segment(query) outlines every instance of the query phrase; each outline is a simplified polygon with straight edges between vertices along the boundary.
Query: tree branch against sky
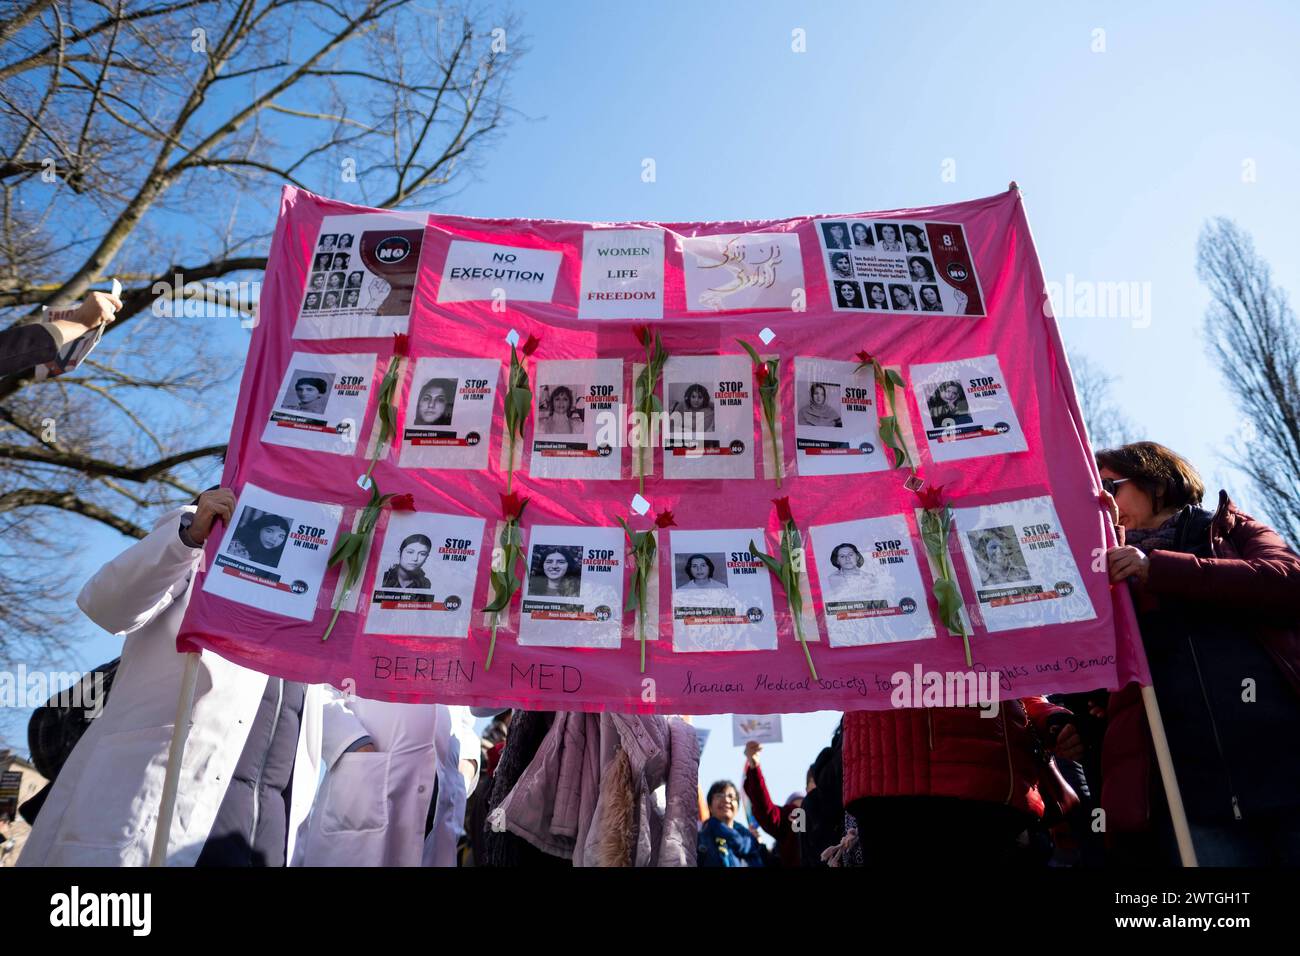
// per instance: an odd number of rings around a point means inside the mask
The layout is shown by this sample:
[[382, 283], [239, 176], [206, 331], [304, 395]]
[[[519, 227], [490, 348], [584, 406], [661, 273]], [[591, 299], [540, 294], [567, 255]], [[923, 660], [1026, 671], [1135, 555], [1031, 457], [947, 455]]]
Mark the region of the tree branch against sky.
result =
[[1274, 284], [1270, 264], [1257, 253], [1250, 235], [1234, 222], [1221, 216], [1204, 225], [1197, 244], [1197, 273], [1212, 297], [1204, 320], [1208, 346], [1241, 413], [1240, 442], [1228, 451], [1230, 463], [1249, 477], [1261, 505], [1273, 523], [1294, 547], [1300, 544], [1300, 328], [1285, 291]]
[[[361, 0], [336, 5], [313, 0], [111, 0], [7, 3], [0, 50], [0, 325], [33, 320], [45, 308], [71, 303], [116, 277], [123, 283], [123, 308], [89, 363], [42, 385], [23, 375], [0, 379], [0, 529], [10, 553], [58, 563], [71, 553], [67, 529], [89, 520], [139, 538], [160, 509], [187, 501], [218, 476], [247, 338], [239, 320], [253, 313], [282, 185], [293, 184], [358, 203], [386, 208], [431, 206], [463, 180], [512, 115], [505, 99], [512, 70], [525, 45], [515, 18], [469, 3], [434, 5], [409, 0]], [[67, 619], [70, 593], [28, 561], [19, 580], [10, 561], [0, 570], [0, 653], [35, 619], [51, 624]], [[179, 283], [201, 283], [200, 309], [176, 309], [165, 293]]]

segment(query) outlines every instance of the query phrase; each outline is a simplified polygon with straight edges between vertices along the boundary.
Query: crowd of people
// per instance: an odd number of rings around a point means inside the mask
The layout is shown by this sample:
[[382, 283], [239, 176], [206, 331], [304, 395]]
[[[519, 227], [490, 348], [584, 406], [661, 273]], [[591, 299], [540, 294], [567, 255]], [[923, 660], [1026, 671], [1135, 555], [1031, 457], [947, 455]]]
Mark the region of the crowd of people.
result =
[[[1178, 865], [1175, 823], [1155, 761], [1141, 688], [1002, 701], [992, 720], [972, 706], [849, 712], [808, 768], [804, 788], [777, 805], [768, 792], [757, 743], [748, 744], [742, 787], [726, 780], [700, 787], [698, 738], [682, 717], [527, 711], [379, 702], [251, 671], [205, 650], [199, 655], [195, 699], [166, 846], [171, 865], [252, 866], [319, 865], [878, 866], [904, 859], [977, 857], [1010, 866]], [[1097, 453], [1102, 496], [1120, 542], [1105, 555], [1110, 581], [1131, 591], [1195, 853], [1207, 865], [1300, 864], [1300, 558], [1273, 529], [1240, 511], [1222, 491], [1213, 511], [1204, 507], [1205, 486], [1190, 463], [1161, 444], [1141, 442]], [[159, 518], [150, 533], [99, 569], [76, 600], [90, 621], [125, 639], [102, 716], [50, 733], [48, 711], [33, 718], [32, 759], [52, 783], [20, 810], [33, 825], [20, 865], [143, 865], [150, 859], [185, 660], [174, 646], [207, 538], [234, 516], [234, 491], [215, 487]], [[69, 339], [110, 321], [121, 302], [97, 292], [84, 305], [5, 335], [0, 372], [46, 360]], [[286, 529], [269, 522], [244, 544], [251, 549], [277, 547]], [[474, 731], [474, 718], [492, 718], [482, 736]], [[429, 548], [414, 535], [401, 548]], [[556, 394], [551, 414], [567, 414]]]

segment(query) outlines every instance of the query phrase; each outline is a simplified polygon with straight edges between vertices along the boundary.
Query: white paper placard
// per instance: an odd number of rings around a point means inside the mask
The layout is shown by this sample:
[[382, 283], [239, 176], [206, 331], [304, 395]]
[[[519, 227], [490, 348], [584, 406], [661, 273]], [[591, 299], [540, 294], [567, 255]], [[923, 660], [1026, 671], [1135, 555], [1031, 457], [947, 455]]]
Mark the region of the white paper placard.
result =
[[991, 355], [937, 363], [910, 366], [909, 373], [931, 455], [937, 463], [986, 455], [1012, 453], [1027, 450], [1026, 440], [1013, 407], [997, 357]]
[[702, 531], [673, 530], [669, 535], [671, 570], [674, 651], [681, 652], [736, 650], [773, 650], [777, 645], [770, 571], [751, 553], [748, 545], [764, 541], [764, 530], [758, 528]]
[[623, 599], [624, 537], [620, 528], [534, 525], [529, 531], [526, 579], [524, 583], [518, 644], [540, 646], [618, 648], [621, 639]]
[[803, 266], [798, 235], [791, 233], [750, 233], [681, 238], [678, 243], [682, 253], [687, 310], [693, 312], [737, 310], [792, 309], [796, 300], [796, 293], [804, 289]]
[[437, 302], [490, 300], [551, 302], [563, 254], [558, 251], [509, 246], [454, 239], [450, 244], [437, 295]]
[[324, 217], [315, 243], [294, 337], [301, 339], [376, 337], [406, 332], [421, 259], [427, 214], [391, 213]]
[[664, 474], [667, 479], [724, 478], [754, 478], [754, 408], [751, 361], [744, 355], [670, 357], [664, 365], [662, 376], [664, 419], [661, 431], [664, 447]]
[[889, 466], [885, 450], [880, 444], [874, 375], [870, 369], [855, 373], [855, 363], [808, 357], [795, 357], [796, 443], [799, 473], [805, 475], [855, 474], [886, 470]]
[[1089, 620], [1096, 616], [1050, 497], [1046, 496], [971, 508], [954, 508], [954, 524], [986, 628], [992, 632]]
[[891, 515], [811, 527], [810, 531], [830, 646], [835, 647], [868, 645], [933, 638], [936, 631], [928, 613], [925, 585], [920, 572], [917, 552], [904, 515]]
[[664, 231], [657, 228], [642, 229], [592, 229], [584, 232], [582, 269], [578, 316], [584, 319], [663, 318], [663, 293]]
[[535, 374], [533, 434], [530, 473], [539, 477], [611, 480], [620, 478], [622, 461], [619, 418], [623, 386], [623, 363], [621, 359], [594, 359], [587, 360], [537, 361]]
[[247, 483], [239, 495], [233, 518], [224, 535], [216, 558], [206, 577], [204, 591], [253, 607], [302, 620], [311, 620], [315, 615], [321, 584], [344, 510], [338, 506], [280, 496]]
[[346, 455], [354, 454], [375, 376], [376, 354], [320, 354], [295, 352], [287, 367], [262, 437], [266, 443]]
[[733, 714], [732, 719], [733, 746], [743, 746], [751, 740], [763, 744], [782, 742], [781, 715], [747, 715]]
[[501, 371], [501, 362], [494, 359], [466, 359], [427, 357], [416, 362], [406, 403], [399, 461], [400, 467], [486, 469], [494, 419], [495, 398]]
[[478, 569], [483, 548], [485, 522], [482, 518], [418, 512], [392, 512], [385, 532], [376, 545], [380, 559], [366, 609], [364, 633], [464, 638], [468, 635]]

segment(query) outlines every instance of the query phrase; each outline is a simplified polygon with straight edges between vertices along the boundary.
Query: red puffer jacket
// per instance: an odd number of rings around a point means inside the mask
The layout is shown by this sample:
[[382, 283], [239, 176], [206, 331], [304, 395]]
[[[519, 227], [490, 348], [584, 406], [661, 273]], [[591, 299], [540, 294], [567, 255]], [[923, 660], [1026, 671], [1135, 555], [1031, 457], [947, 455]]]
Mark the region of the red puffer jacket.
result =
[[1036, 697], [1002, 702], [997, 717], [981, 717], [977, 707], [846, 712], [843, 733], [844, 806], [859, 798], [893, 796], [943, 796], [1005, 804], [1041, 818], [1045, 806], [1038, 789], [1039, 767], [1034, 755], [1027, 722], [1032, 719], [1043, 742], [1051, 738], [1047, 722], [1056, 714], [1069, 715], [1069, 711]]

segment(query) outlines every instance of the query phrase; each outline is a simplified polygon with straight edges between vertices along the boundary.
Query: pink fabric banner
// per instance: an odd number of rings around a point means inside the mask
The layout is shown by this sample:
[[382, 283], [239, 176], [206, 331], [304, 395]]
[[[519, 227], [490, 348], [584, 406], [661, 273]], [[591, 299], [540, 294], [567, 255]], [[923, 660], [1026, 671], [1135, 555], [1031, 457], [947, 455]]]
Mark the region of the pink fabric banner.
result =
[[[287, 679], [330, 683], [368, 698], [549, 709], [755, 714], [889, 708], [893, 674], [966, 672], [962, 640], [941, 626], [908, 469], [892, 469], [875, 424], [890, 409], [870, 374], [853, 372], [862, 349], [903, 375], [897, 414], [924, 481], [942, 487], [956, 514], [947, 552], [963, 596], [975, 671], [998, 671], [1002, 697], [1117, 687], [1148, 677], [1126, 588], [1110, 588], [1101, 555], [1112, 542], [1066, 359], [1018, 191], [945, 206], [768, 221], [621, 224], [489, 219], [377, 211], [285, 188], [222, 479], [240, 496], [232, 526], [211, 537], [178, 642]], [[512, 484], [528, 502], [522, 521], [522, 585], [503, 620], [488, 669], [490, 574], [506, 482], [504, 406], [512, 333], [540, 342], [527, 363], [533, 401]], [[383, 493], [411, 493], [416, 511], [381, 513], [360, 583], [325, 641], [341, 571], [324, 560], [370, 498], [358, 484], [374, 451], [379, 387], [394, 351], [394, 331], [410, 335], [395, 397], [398, 433], [372, 472]], [[643, 323], [660, 332], [669, 358], [657, 391], [665, 412], [693, 413], [696, 431], [652, 451], [644, 516], [631, 507], [639, 487], [622, 423], [645, 352], [632, 330]], [[635, 614], [625, 610], [632, 561], [616, 517], [643, 531], [666, 509], [677, 524], [658, 533], [657, 610], [642, 674]], [[805, 540], [804, 631], [818, 678], [813, 680], [780, 584], [747, 550], [748, 543], [780, 557], [775, 498], [786, 496]], [[750, 360], [736, 340], [780, 361], [781, 490]]]

